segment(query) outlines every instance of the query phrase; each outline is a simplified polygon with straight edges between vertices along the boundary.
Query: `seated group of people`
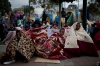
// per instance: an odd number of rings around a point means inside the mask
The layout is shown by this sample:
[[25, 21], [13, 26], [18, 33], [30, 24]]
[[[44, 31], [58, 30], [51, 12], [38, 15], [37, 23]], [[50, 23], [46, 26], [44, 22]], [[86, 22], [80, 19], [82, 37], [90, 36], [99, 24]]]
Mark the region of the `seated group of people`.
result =
[[[50, 59], [54, 59], [63, 60], [67, 58], [78, 57], [83, 55], [94, 56], [98, 57], [97, 49], [96, 48], [91, 38], [86, 32], [83, 28], [81, 24], [82, 23], [75, 22], [77, 23], [74, 23], [71, 27], [67, 26], [64, 27], [60, 29], [60, 30], [56, 28], [56, 26], [51, 28], [45, 29], [47, 28], [42, 27], [40, 23], [39, 22], [35, 22], [32, 26], [34, 28], [30, 28], [30, 29], [26, 31], [19, 28], [16, 28], [16, 31], [12, 31], [11, 34], [14, 37], [11, 37], [11, 40], [7, 42], [7, 45], [6, 52], [1, 54], [0, 57], [0, 62], [3, 64], [7, 64], [17, 61], [21, 60], [23, 62], [27, 62], [31, 59], [34, 54], [35, 54], [41, 57]], [[10, 39], [6, 39], [2, 42], [5, 42]], [[52, 34], [48, 32], [50, 32], [50, 31], [51, 29]], [[49, 35], [50, 34], [52, 35]], [[9, 62], [10, 61], [12, 62]]]

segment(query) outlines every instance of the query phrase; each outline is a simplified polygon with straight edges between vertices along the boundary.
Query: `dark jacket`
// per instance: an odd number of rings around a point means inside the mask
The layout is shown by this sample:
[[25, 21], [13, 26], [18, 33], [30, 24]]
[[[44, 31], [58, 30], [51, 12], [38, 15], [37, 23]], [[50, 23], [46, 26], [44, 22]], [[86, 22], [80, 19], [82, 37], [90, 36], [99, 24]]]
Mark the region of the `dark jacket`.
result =
[[66, 12], [65, 11], [61, 11], [61, 14], [64, 19], [66, 15]]

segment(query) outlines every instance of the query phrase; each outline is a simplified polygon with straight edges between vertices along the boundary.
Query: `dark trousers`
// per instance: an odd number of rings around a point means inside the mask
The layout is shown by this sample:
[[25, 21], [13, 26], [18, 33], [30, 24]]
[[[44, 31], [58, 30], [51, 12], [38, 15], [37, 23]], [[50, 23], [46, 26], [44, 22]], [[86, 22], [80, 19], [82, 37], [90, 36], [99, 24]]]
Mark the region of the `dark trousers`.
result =
[[26, 59], [20, 52], [16, 50], [15, 60], [17, 61], [22, 60], [26, 60]]
[[2, 33], [1, 31], [0, 36], [1, 41], [3, 41], [5, 37], [5, 35], [3, 31]]

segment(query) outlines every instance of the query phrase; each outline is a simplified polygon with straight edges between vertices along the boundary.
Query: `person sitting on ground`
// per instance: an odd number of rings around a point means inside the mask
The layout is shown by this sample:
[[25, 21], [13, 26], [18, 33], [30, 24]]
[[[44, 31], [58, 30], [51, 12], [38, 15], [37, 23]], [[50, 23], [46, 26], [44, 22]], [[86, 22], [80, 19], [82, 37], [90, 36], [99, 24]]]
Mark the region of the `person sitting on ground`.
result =
[[58, 32], [59, 32], [59, 30], [56, 24], [54, 24], [51, 28], [51, 29], [53, 33]]
[[[31, 39], [29, 38], [31, 37], [27, 37], [23, 31], [17, 30], [16, 29], [16, 34], [14, 38], [11, 40], [7, 46], [6, 51], [6, 53], [4, 53], [0, 54], [0, 62], [3, 64], [9, 64], [14, 62], [17, 61], [21, 60], [23, 62], [27, 63], [32, 57], [34, 53], [35, 49], [34, 50], [34, 45]], [[24, 50], [23, 51], [23, 49], [24, 49]]]
[[38, 52], [37, 53], [40, 57], [52, 59], [57, 59], [62, 60], [66, 58], [63, 54], [63, 51], [65, 40], [64, 34], [65, 30], [64, 28], [61, 28], [59, 32], [60, 33], [55, 33], [50, 36], [42, 45], [38, 47], [37, 45], [37, 50]]
[[70, 58], [79, 56], [84, 55], [93, 56], [98, 57], [97, 49], [96, 48], [94, 43], [92, 39], [87, 33], [82, 26], [81, 23], [78, 22], [74, 23], [71, 27], [71, 28], [69, 32], [69, 36], [68, 34], [65, 42], [64, 53], [66, 57]]

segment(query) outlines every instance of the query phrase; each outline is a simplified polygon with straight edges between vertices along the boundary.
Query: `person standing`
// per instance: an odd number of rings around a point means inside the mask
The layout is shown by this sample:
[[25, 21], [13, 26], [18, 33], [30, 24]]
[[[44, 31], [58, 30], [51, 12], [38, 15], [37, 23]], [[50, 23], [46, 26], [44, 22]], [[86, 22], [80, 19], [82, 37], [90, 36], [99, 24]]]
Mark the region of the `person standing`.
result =
[[61, 24], [63, 27], [63, 23], [67, 22], [66, 21], [65, 18], [66, 20], [66, 13], [64, 9], [65, 8], [62, 8], [61, 15], [62, 18], [61, 19], [62, 23]]
[[42, 24], [46, 21], [47, 15], [45, 12], [46, 11], [43, 11], [42, 20]]
[[62, 18], [65, 18], [66, 14], [65, 10], [64, 9], [63, 7], [61, 13]]

